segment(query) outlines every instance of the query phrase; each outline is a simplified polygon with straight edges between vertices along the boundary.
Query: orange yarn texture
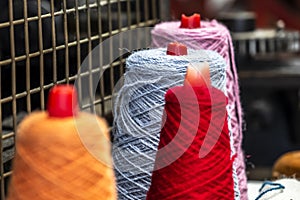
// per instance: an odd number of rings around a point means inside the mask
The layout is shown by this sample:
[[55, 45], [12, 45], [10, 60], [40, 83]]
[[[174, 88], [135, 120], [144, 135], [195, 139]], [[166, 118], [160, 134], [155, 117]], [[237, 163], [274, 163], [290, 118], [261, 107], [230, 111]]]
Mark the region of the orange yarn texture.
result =
[[100, 118], [94, 115], [85, 113], [80, 113], [75, 117], [59, 118], [49, 117], [46, 112], [37, 112], [31, 114], [21, 123], [17, 132], [16, 141], [16, 153], [13, 166], [13, 172], [10, 184], [8, 196], [9, 200], [30, 200], [34, 199], [45, 200], [72, 200], [92, 200], [90, 199], [112, 200], [117, 199], [115, 187], [115, 179], [112, 166], [110, 141], [106, 122]]

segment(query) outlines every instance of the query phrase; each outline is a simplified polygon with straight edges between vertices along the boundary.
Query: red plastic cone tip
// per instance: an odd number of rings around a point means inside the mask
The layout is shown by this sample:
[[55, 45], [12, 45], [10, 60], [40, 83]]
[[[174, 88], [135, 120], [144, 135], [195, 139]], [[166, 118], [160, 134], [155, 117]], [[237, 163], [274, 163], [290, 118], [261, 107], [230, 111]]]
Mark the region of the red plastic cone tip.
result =
[[172, 42], [168, 44], [167, 51], [167, 55], [174, 55], [176, 56], [187, 55], [187, 47], [183, 44], [176, 42]]
[[211, 82], [210, 77], [209, 67], [208, 63], [204, 62], [204, 63], [195, 64], [188, 66], [184, 82], [184, 85], [187, 86], [197, 87], [202, 86], [210, 87], [211, 86]]
[[60, 118], [76, 116], [78, 114], [79, 106], [78, 108], [77, 92], [75, 87], [71, 85], [56, 85], [50, 90], [48, 100], [48, 113], [50, 117], [56, 117]]
[[200, 14], [196, 14], [196, 13], [191, 16], [189, 16], [189, 17], [183, 14], [182, 13], [181, 19], [181, 23], [180, 28], [184, 28], [191, 29], [201, 28], [201, 18]]

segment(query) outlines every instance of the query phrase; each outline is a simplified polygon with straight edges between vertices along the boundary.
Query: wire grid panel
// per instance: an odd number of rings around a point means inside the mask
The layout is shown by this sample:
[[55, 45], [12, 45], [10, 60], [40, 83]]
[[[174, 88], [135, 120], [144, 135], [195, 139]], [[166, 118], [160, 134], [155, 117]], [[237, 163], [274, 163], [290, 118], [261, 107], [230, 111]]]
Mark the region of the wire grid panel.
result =
[[[0, 142], [0, 160], [1, 200], [5, 199], [9, 178], [12, 172], [11, 167], [14, 149], [15, 132], [19, 122], [29, 113], [33, 111], [46, 108], [48, 91], [53, 85], [65, 83], [72, 84], [76, 81], [79, 92], [79, 99], [81, 103], [81, 108], [93, 111], [111, 121], [111, 102], [113, 88], [124, 71], [124, 55], [114, 59], [112, 48], [116, 45], [121, 48], [123, 40], [137, 48], [144, 48], [150, 44], [150, 33], [141, 29], [138, 34], [127, 35], [117, 44], [110, 42], [102, 47], [97, 57], [96, 66], [92, 64], [95, 56], [91, 60], [88, 55], [97, 46], [115, 35], [131, 30], [153, 26], [159, 17], [158, 0], [63, 0], [59, 1], [53, 0], [1, 0], [0, 27], [0, 129], [2, 138]], [[79, 73], [82, 64], [87, 57], [89, 69], [88, 73]], [[92, 80], [105, 70], [101, 79], [94, 84]], [[82, 87], [82, 82], [89, 82], [88, 89]], [[97, 91], [95, 98], [85, 98], [94, 96], [93, 91]]]

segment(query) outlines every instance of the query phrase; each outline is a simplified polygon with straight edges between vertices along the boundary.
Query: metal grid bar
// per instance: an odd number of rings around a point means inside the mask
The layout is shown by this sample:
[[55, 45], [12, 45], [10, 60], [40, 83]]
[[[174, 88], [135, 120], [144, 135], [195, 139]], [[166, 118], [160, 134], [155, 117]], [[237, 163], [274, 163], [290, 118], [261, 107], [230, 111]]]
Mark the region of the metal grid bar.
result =
[[[15, 9], [15, 0], [3, 0], [7, 5], [7, 19], [1, 20], [2, 15], [0, 15], [0, 33], [7, 31], [9, 53], [3, 53], [0, 46], [0, 127], [1, 136], [0, 147], [0, 180], [1, 200], [5, 200], [5, 194], [7, 190], [7, 181], [12, 173], [10, 164], [12, 160], [4, 161], [4, 153], [7, 141], [14, 141], [15, 131], [20, 120], [19, 113], [24, 112], [29, 113], [36, 109], [44, 110], [46, 106], [46, 96], [50, 88], [57, 84], [78, 82], [77, 88], [82, 109], [91, 111], [111, 119], [111, 102], [113, 97], [112, 93], [118, 78], [124, 73], [125, 57], [121, 56], [114, 61], [113, 45], [123, 46], [124, 37], [116, 44], [109, 40], [109, 49], [104, 49], [100, 46], [99, 56], [96, 62], [100, 67], [94, 68], [94, 61], [89, 54], [96, 46], [115, 34], [141, 27], [153, 26], [158, 20], [158, 8], [159, 0], [64, 0], [59, 4], [54, 0], [23, 0], [18, 6], [23, 6], [20, 14]], [[126, 41], [131, 49], [133, 45], [141, 48], [150, 43], [150, 37], [148, 33], [137, 32], [138, 39], [143, 37], [143, 41], [138, 40], [130, 34]], [[88, 57], [88, 71], [77, 74], [81, 67], [81, 62]], [[84, 101], [83, 87], [82, 82], [88, 80], [89, 86], [87, 93], [88, 101]], [[98, 86], [93, 86], [93, 79], [104, 72]], [[17, 32], [22, 29], [23, 35], [21, 41]], [[6, 80], [9, 80], [9, 87], [3, 87]], [[31, 2], [35, 2], [36, 7], [32, 8]], [[96, 96], [92, 93], [98, 87]], [[104, 62], [105, 58], [109, 60], [108, 64]], [[37, 32], [32, 32], [34, 26]], [[50, 36], [45, 41], [45, 35]], [[20, 45], [23, 49], [20, 52]]]
[[[1, 150], [0, 157], [0, 161], [1, 165], [0, 168], [0, 189], [1, 195], [0, 193], [0, 198], [4, 200], [5, 198], [5, 191], [4, 174], [4, 165], [2, 153], [4, 148], [3, 145], [3, 136], [2, 139], [0, 141], [0, 152]], [[0, 103], [0, 130], [1, 134], [3, 132], [2, 123], [2, 103]], [[0, 67], [0, 84], [2, 81], [2, 73], [1, 64]], [[0, 100], [2, 97], [2, 89], [0, 86]]]
[[53, 65], [52, 71], [53, 69], [53, 82], [56, 83], [57, 81], [57, 50], [55, 49], [56, 45], [56, 35], [55, 20], [54, 11], [55, 13], [54, 0], [52, 0], [50, 1], [51, 7], [51, 22], [52, 38], [52, 44], [53, 54], [52, 52], [53, 57], [52, 62], [53, 60], [53, 64], [52, 67]]
[[26, 91], [28, 95], [26, 97], [27, 112], [31, 112], [31, 103], [30, 84], [30, 60], [29, 53], [30, 55], [29, 46], [29, 30], [27, 10], [27, 2], [28, 1], [24, 0], [23, 7], [24, 5], [24, 29], [25, 43], [25, 47], [26, 65]]
[[[80, 30], [79, 13], [79, 8], [78, 1], [75, 1], [75, 16], [78, 16], [75, 18], [76, 22], [76, 33], [77, 49], [76, 47], [77, 53], [77, 70], [80, 70], [81, 65], [81, 53], [80, 46], [81, 48], [80, 37]], [[79, 76], [78, 79], [78, 88], [79, 102], [82, 102], [82, 91], [81, 84], [81, 76]], [[81, 107], [83, 106], [81, 105], [80, 105]]]
[[[88, 52], [90, 52], [92, 51], [91, 32], [91, 11], [89, 5], [89, 0], [86, 0], [87, 14], [87, 28], [88, 46]], [[89, 85], [92, 86], [93, 86], [93, 73], [91, 73], [92, 71], [92, 58], [91, 54], [88, 54], [88, 63], [89, 75], [88, 80], [89, 78]], [[93, 102], [93, 87], [89, 87], [88, 91], [89, 93], [89, 99], [90, 107], [90, 111], [94, 113], [95, 112], [95, 108]]]
[[65, 71], [66, 83], [69, 84], [69, 66], [70, 68], [69, 59], [69, 47], [68, 40], [69, 42], [68, 33], [67, 12], [67, 5], [66, 0], [63, 0], [63, 15], [64, 21], [63, 25], [64, 35], [64, 39], [65, 55]]
[[41, 1], [37, 1], [38, 11], [38, 33], [39, 33], [38, 37], [39, 41], [38, 40], [39, 46], [39, 50], [40, 54], [39, 58], [40, 70], [40, 89], [41, 87], [40, 94], [40, 105], [42, 110], [46, 109], [45, 108], [45, 104], [44, 89], [43, 87], [44, 83], [44, 64], [43, 43], [43, 36], [42, 21], [41, 14], [42, 16], [41, 5]]
[[[100, 87], [99, 92], [100, 96], [99, 98], [99, 102], [96, 103], [100, 106], [100, 113], [105, 113], [105, 108], [104, 106], [105, 96], [104, 79], [100, 79]], [[100, 46], [99, 51], [99, 63], [102, 67], [103, 65], [103, 54], [100, 52], [103, 52], [103, 50], [102, 46]], [[98, 17], [98, 21], [97, 19], [98, 25], [98, 34], [101, 35], [102, 35], [102, 24], [101, 19], [102, 18]], [[101, 8], [100, 3], [101, 5], [101, 0], [97, 0], [98, 5], [99, 5], [97, 10], [98, 16], [103, 16], [102, 15]], [[99, 37], [99, 44], [101, 44], [103, 40], [103, 37]], [[98, 72], [101, 73], [101, 72], [102, 71]]]
[[16, 115], [17, 111], [16, 110], [16, 61], [14, 60], [15, 56], [15, 49], [14, 30], [14, 25], [12, 24], [13, 18], [13, 5], [11, 1], [9, 3], [9, 12], [10, 30], [10, 43], [12, 63], [11, 70], [11, 82], [12, 86], [11, 90], [12, 94], [12, 106], [13, 124], [13, 129], [16, 130]]

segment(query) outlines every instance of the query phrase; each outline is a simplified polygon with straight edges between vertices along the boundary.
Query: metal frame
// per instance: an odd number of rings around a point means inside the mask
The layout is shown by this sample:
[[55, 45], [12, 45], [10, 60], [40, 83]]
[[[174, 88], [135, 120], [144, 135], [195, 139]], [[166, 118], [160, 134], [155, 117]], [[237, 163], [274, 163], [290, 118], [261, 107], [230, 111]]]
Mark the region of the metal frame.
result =
[[[18, 124], [23, 115], [19, 116], [21, 112], [29, 113], [36, 109], [45, 110], [48, 90], [56, 84], [68, 83], [73, 84], [78, 77], [79, 81], [87, 76], [91, 79], [93, 75], [101, 71], [90, 68], [92, 73], [84, 74], [77, 74], [84, 57], [98, 44], [113, 35], [128, 30], [155, 25], [162, 14], [166, 17], [168, 12], [165, 5], [163, 12], [157, 8], [165, 4], [157, 0], [64, 0], [60, 1], [50, 0], [1, 0], [1, 4], [8, 7], [2, 9], [8, 11], [0, 14], [0, 34], [6, 34], [10, 51], [6, 53], [3, 45], [0, 49], [0, 130], [2, 137], [0, 141], [0, 178], [1, 200], [5, 200], [5, 195], [7, 188], [7, 181], [11, 174], [11, 160], [4, 163], [4, 151], [15, 149], [13, 144]], [[121, 76], [124, 72], [124, 64], [125, 58], [121, 57], [117, 60], [112, 61], [108, 64], [101, 62], [104, 54], [100, 52], [99, 59], [99, 64], [107, 70], [99, 83], [97, 96], [95, 100], [86, 102], [80, 106], [84, 109], [89, 109], [100, 115], [107, 117], [112, 109], [107, 106], [111, 99], [116, 76]], [[37, 44], [33, 44], [33, 27], [36, 27]], [[79, 83], [79, 98], [82, 98], [81, 89]], [[111, 47], [107, 51], [112, 58]], [[15, 10], [18, 5], [20, 14]], [[133, 42], [136, 38], [127, 38]], [[92, 96], [92, 87], [88, 92]], [[34, 10], [32, 5], [36, 5], [36, 10]], [[8, 150], [7, 143], [11, 144]], [[145, 40], [150, 41], [150, 36]], [[146, 44], [140, 44], [141, 48]], [[51, 35], [48, 39], [44, 37]]]

